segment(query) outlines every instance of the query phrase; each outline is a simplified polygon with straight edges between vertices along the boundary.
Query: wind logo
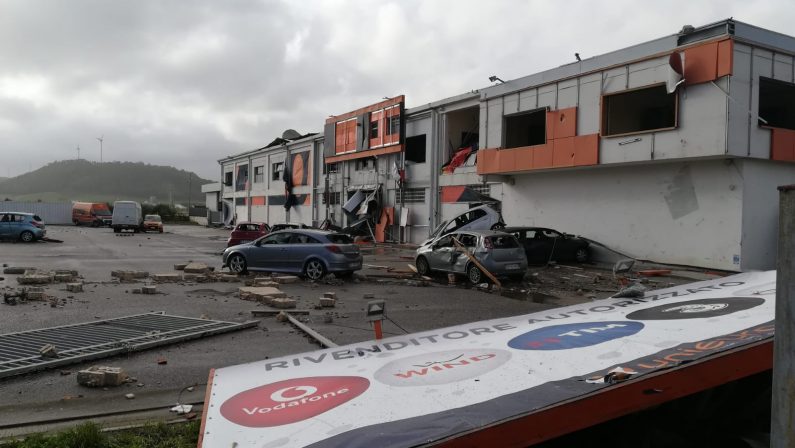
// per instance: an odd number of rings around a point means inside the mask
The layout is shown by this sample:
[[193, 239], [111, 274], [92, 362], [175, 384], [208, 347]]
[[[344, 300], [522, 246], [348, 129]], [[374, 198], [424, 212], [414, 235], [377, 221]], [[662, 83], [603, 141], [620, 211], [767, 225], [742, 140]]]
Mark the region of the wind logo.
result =
[[339, 377], [309, 377], [292, 379], [257, 387], [240, 393], [228, 399], [221, 405], [220, 412], [223, 417], [232, 422], [247, 427], [271, 427], [293, 423], [317, 416], [359, 396], [369, 388], [370, 381], [361, 377]]
[[508, 342], [509, 347], [520, 350], [561, 350], [593, 346], [601, 343], [635, 334], [644, 328], [644, 324], [639, 322], [617, 321], [609, 321], [607, 322], [584, 322], [569, 324], [555, 325], [534, 330], [515, 337]]
[[495, 369], [510, 360], [511, 356], [509, 351], [497, 349], [462, 349], [454, 350], [440, 351], [403, 358], [388, 363], [375, 372], [374, 377], [377, 381], [388, 385], [401, 387], [414, 386], [442, 385], [477, 377]]

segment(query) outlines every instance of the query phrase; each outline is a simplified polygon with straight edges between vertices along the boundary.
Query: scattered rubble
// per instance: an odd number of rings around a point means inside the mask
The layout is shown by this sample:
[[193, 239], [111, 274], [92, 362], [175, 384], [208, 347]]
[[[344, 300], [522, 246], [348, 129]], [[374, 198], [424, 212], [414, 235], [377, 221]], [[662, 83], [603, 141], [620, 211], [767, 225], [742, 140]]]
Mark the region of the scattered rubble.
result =
[[270, 301], [269, 305], [275, 308], [280, 309], [289, 309], [296, 308], [298, 302], [294, 299], [288, 298], [274, 298]]
[[4, 274], [23, 274], [27, 271], [34, 270], [36, 269], [32, 267], [6, 267], [3, 271]]
[[134, 282], [138, 280], [145, 279], [149, 277], [149, 273], [145, 271], [116, 270], [111, 272], [111, 277], [116, 278], [123, 282]]
[[[300, 278], [296, 276], [288, 275], [277, 275], [271, 277], [273, 281], [279, 284], [286, 284], [295, 283], [300, 281]], [[328, 275], [332, 275], [334, 274], [330, 274]]]
[[185, 273], [200, 274], [205, 274], [211, 271], [207, 264], [203, 263], [192, 262], [186, 265], [183, 269]]
[[39, 273], [36, 271], [26, 271], [23, 275], [17, 278], [17, 282], [22, 285], [41, 284], [47, 284], [52, 283], [54, 279], [54, 275], [49, 273]]
[[153, 274], [152, 277], [153, 280], [158, 283], [173, 283], [178, 282], [182, 280], [180, 274], [174, 273], [162, 273], [158, 274]]
[[141, 292], [144, 294], [148, 294], [151, 295], [156, 294], [158, 293], [157, 288], [155, 285], [146, 285], [141, 288]]
[[39, 352], [42, 357], [47, 358], [57, 358], [58, 354], [55, 346], [51, 344], [45, 344], [44, 346], [39, 349]]
[[173, 268], [175, 269], [173, 270], [183, 271], [188, 264], [189, 263], [177, 263], [179, 264], [174, 264]]
[[83, 292], [83, 284], [81, 283], [67, 283], [66, 287], [68, 292]]
[[271, 287], [241, 287], [238, 289], [241, 300], [251, 300], [256, 301], [270, 305], [274, 298], [287, 298], [287, 294], [277, 288]]

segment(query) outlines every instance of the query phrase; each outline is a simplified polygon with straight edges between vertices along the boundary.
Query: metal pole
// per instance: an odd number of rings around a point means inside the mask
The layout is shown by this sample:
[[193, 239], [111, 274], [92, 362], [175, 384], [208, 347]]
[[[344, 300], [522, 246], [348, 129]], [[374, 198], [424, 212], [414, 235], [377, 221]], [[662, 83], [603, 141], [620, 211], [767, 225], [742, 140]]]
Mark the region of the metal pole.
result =
[[791, 399], [795, 396], [795, 357], [793, 353], [795, 349], [795, 270], [795, 217], [795, 185], [779, 187], [779, 231], [777, 265], [775, 326], [773, 378], [772, 395], [771, 448], [788, 448], [795, 447], [795, 400]]
[[192, 185], [191, 184], [192, 179], [192, 174], [193, 173], [189, 172], [189, 181], [188, 200], [188, 216], [190, 216], [191, 200], [191, 189]]

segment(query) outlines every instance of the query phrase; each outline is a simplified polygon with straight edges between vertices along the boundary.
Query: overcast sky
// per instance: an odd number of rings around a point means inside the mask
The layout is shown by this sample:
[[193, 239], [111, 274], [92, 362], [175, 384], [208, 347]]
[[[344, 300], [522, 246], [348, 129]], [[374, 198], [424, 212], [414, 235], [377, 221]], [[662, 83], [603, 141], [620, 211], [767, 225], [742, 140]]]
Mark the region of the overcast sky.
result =
[[302, 133], [322, 131], [324, 119], [378, 101], [385, 96], [406, 95], [407, 108], [488, 86], [489, 75], [512, 79], [571, 62], [576, 51], [585, 58], [677, 32], [685, 24], [702, 25], [729, 17], [783, 33], [795, 34], [795, 7], [791, 0], [653, 1], [554, 1], [448, 0], [406, 1], [133, 0], [0, 0], [0, 176], [15, 176], [57, 160], [76, 159], [79, 144], [81, 158], [99, 161], [100, 145], [96, 138], [104, 135], [104, 161], [139, 161], [191, 170], [206, 178], [218, 179], [218, 158], [263, 146], [290, 127]]

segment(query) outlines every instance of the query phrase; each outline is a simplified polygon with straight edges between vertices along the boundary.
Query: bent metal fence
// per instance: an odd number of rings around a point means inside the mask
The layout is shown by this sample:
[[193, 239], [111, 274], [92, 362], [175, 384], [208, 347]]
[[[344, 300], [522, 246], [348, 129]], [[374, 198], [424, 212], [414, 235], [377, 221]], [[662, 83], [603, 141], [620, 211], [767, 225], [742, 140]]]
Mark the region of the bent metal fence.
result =
[[[12, 376], [34, 371], [100, 358], [142, 350], [183, 341], [252, 327], [258, 325], [256, 321], [241, 323], [227, 322], [169, 315], [160, 312], [136, 315], [77, 324], [12, 333], [0, 335], [0, 378]], [[49, 344], [55, 347], [55, 354], [41, 355], [40, 350]]]

